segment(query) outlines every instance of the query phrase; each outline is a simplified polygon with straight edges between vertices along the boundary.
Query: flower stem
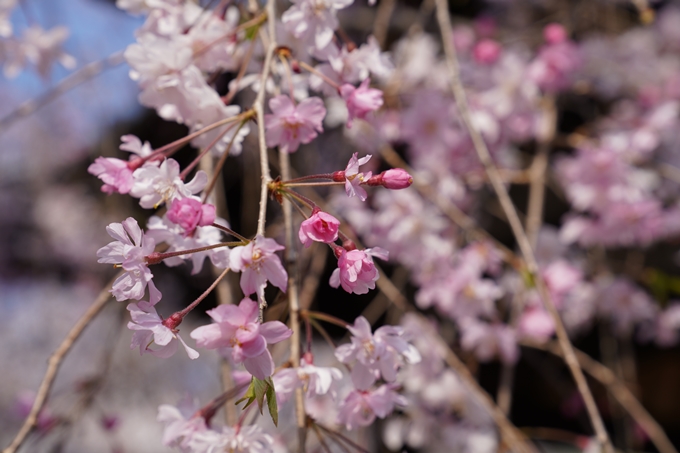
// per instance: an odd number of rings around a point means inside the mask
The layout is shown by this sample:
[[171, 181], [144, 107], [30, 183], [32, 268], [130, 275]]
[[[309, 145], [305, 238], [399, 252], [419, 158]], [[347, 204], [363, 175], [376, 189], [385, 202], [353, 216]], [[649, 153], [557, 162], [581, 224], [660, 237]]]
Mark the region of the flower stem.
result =
[[181, 256], [194, 253], [210, 250], [222, 247], [233, 247], [237, 246], [246, 245], [241, 241], [237, 242], [223, 242], [207, 246], [191, 249], [163, 253], [155, 252], [145, 257], [147, 264], [157, 264], [165, 259], [170, 258], [177, 256]]
[[210, 226], [212, 226], [221, 230], [239, 239], [245, 243], [247, 243], [246, 244], [250, 242], [250, 240], [239, 234], [229, 228], [222, 225], [216, 224], [218, 223], [214, 223]]
[[203, 293], [194, 301], [188, 306], [181, 310], [178, 314], [182, 319], [191, 311], [212, 292], [218, 284], [226, 275], [230, 269], [226, 268], [216, 279], [207, 290]]
[[228, 156], [230, 150], [240, 130], [245, 124], [248, 120], [243, 120], [239, 125], [234, 133], [227, 147], [220, 157], [220, 159], [217, 164], [213, 170], [213, 174], [211, 179], [207, 187], [204, 191], [203, 196], [203, 203], [206, 202], [208, 197], [212, 191], [216, 183], [217, 179]]
[[334, 81], [327, 76], [303, 61], [298, 61], [299, 66], [304, 69], [318, 76], [325, 82], [334, 88], [339, 91], [341, 87]]

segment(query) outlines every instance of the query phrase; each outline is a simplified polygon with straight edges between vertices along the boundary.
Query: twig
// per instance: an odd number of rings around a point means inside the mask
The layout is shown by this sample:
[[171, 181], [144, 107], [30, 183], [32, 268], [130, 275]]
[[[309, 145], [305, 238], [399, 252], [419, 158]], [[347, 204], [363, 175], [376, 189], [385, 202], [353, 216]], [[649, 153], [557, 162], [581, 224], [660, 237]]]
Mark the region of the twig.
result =
[[594, 430], [599, 443], [606, 453], [613, 453], [614, 449], [584, 375], [575, 356], [574, 350], [561, 319], [544, 282], [538, 272], [538, 266], [532, 247], [520, 221], [517, 211], [500, 177], [498, 170], [492, 160], [488, 149], [481, 135], [473, 123], [468, 104], [465, 90], [460, 79], [458, 63], [452, 36], [452, 28], [446, 0], [436, 0], [436, 11], [444, 48], [451, 86], [461, 118], [469, 133], [476, 152], [488, 176], [509, 223], [527, 266], [527, 270], [534, 278], [538, 292], [546, 308], [553, 320], [559, 343], [564, 353], [564, 358], [582, 396]]
[[116, 67], [124, 62], [123, 51], [118, 51], [101, 60], [90, 63], [66, 77], [53, 88], [47, 92], [33, 99], [26, 101], [21, 104], [14, 110], [0, 120], [0, 132], [7, 128], [16, 121], [35, 112], [69, 91], [100, 74], [106, 70]]
[[3, 453], [14, 453], [22, 444], [28, 435], [36, 425], [39, 414], [47, 400], [52, 386], [62, 362], [64, 358], [85, 328], [102, 309], [111, 297], [109, 289], [115, 281], [123, 272], [116, 275], [104, 288], [99, 294], [93, 303], [71, 329], [60, 345], [51, 356], [48, 362], [48, 367], [40, 386], [30, 412], [24, 422], [19, 431], [8, 447], [3, 450]]
[[323, 449], [326, 453], [332, 453], [330, 449], [323, 438], [323, 436], [321, 432], [316, 424], [312, 424], [312, 426]]
[[385, 47], [387, 35], [389, 28], [390, 21], [396, 5], [396, 0], [381, 0], [377, 8], [373, 30], [373, 34], [379, 45], [383, 50]]
[[332, 430], [323, 426], [323, 425], [316, 423], [319, 428], [330, 435], [332, 435], [343, 441], [348, 445], [362, 453], [369, 453], [368, 451], [341, 433]]
[[[286, 247], [285, 252], [286, 267], [288, 274], [288, 288], [287, 292], [289, 304], [290, 322], [292, 333], [290, 350], [292, 365], [296, 368], [300, 368], [301, 346], [301, 329], [299, 315], [300, 304], [299, 297], [297, 254], [295, 247], [295, 236], [293, 227], [292, 202], [286, 197], [283, 201], [283, 209]], [[296, 420], [298, 429], [299, 451], [303, 453], [306, 451], [306, 440], [307, 432], [303, 393], [302, 388], [296, 388], [295, 394]], [[284, 180], [290, 178], [290, 158], [288, 153], [279, 149], [279, 160], [281, 168], [281, 175]]]
[[[576, 349], [575, 353], [582, 368], [591, 376], [607, 388], [619, 403], [648, 435], [651, 441], [661, 453], [679, 453], [667, 436], [663, 429], [642, 405], [626, 385], [616, 377], [615, 373], [583, 352]], [[543, 344], [526, 340], [521, 340], [520, 345], [548, 352], [562, 358], [564, 355], [559, 345], [554, 342]]]

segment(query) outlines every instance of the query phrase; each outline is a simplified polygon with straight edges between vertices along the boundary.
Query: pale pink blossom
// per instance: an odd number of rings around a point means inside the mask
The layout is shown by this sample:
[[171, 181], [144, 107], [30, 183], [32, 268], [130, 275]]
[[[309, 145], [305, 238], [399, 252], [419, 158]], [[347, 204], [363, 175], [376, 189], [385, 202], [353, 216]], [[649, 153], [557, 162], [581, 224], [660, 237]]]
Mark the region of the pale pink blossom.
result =
[[305, 247], [309, 247], [314, 241], [325, 243], [334, 243], [338, 238], [338, 234], [340, 223], [336, 218], [329, 214], [318, 210], [309, 218], [301, 223], [299, 231], [299, 238], [301, 242]]
[[368, 391], [353, 390], [345, 399], [342, 404], [338, 416], [338, 423], [343, 424], [349, 430], [365, 426], [372, 424], [376, 417], [380, 418], [384, 418], [391, 414], [396, 406], [407, 406], [407, 400], [395, 391], [397, 387], [393, 384], [385, 384], [374, 390]]
[[212, 453], [223, 452], [246, 453], [274, 453], [274, 439], [269, 435], [263, 432], [259, 426], [255, 425], [248, 425], [235, 427], [227, 426], [223, 426], [221, 432], [210, 430], [203, 431], [196, 433], [192, 436], [191, 443], [192, 452], [197, 453]]
[[134, 184], [130, 192], [133, 197], [140, 198], [140, 206], [147, 209], [154, 208], [167, 201], [172, 201], [176, 199], [189, 197], [193, 194], [200, 192], [207, 184], [208, 180], [207, 174], [202, 170], [197, 172], [195, 176], [190, 182], [185, 184], [180, 177], [180, 167], [178, 162], [173, 159], [166, 159], [159, 167], [146, 164], [133, 172]]
[[599, 315], [610, 321], [615, 333], [621, 336], [630, 335], [637, 324], [653, 320], [657, 314], [658, 308], [650, 296], [625, 278], [618, 278], [612, 281], [603, 280], [600, 284], [600, 294], [596, 301]]
[[[177, 351], [178, 343], [181, 343], [185, 349], [190, 359], [198, 359], [199, 353], [188, 346], [178, 334], [178, 329], [167, 326], [163, 319], [159, 316], [154, 306], [159, 301], [151, 299], [150, 302], [142, 301], [130, 304], [126, 307], [130, 312], [132, 321], [128, 323], [127, 327], [134, 332], [131, 344], [132, 349], [139, 347], [140, 354], [149, 353], [157, 357], [167, 358], [173, 355]], [[152, 344], [158, 345], [158, 348], [151, 348]]]
[[215, 220], [215, 216], [216, 210], [214, 205], [208, 204], [202, 204], [198, 199], [187, 197], [188, 198], [175, 199], [167, 213], [167, 219], [183, 228], [185, 237], [192, 236], [195, 230], [199, 226], [206, 226], [211, 225]]
[[339, 182], [344, 180], [345, 184], [345, 189], [348, 197], [357, 196], [361, 201], [365, 201], [367, 197], [367, 193], [360, 185], [368, 181], [372, 177], [372, 172], [362, 173], [364, 172], [359, 172], [359, 166], [366, 164], [371, 159], [372, 155], [367, 155], [358, 160], [358, 153], [354, 153], [350, 159], [345, 170], [334, 173], [334, 180]]
[[256, 293], [260, 301], [264, 301], [264, 290], [268, 281], [285, 292], [287, 288], [287, 274], [275, 252], [286, 248], [278, 244], [275, 240], [258, 235], [254, 240], [243, 246], [233, 248], [230, 255], [230, 268], [236, 272], [241, 272], [240, 286], [246, 296]]
[[307, 46], [315, 48], [317, 50], [322, 50], [328, 46], [332, 41], [334, 32], [339, 24], [336, 15], [336, 11], [344, 8], [353, 3], [353, 0], [292, 0], [293, 5], [281, 15], [284, 28], [297, 38], [303, 41]]
[[128, 299], [140, 300], [144, 295], [145, 287], [149, 285], [150, 293], [159, 293], [152, 281], [153, 276], [144, 258], [154, 252], [155, 241], [145, 235], [134, 218], [130, 217], [121, 223], [113, 223], [107, 226], [107, 233], [116, 240], [97, 250], [98, 262], [119, 265], [126, 271], [113, 284], [112, 293], [119, 302]]
[[266, 379], [274, 372], [274, 364], [271, 354], [267, 348], [268, 344], [279, 342], [291, 336], [292, 331], [279, 321], [272, 321], [261, 324], [258, 323], [259, 309], [258, 303], [248, 298], [244, 298], [238, 306], [232, 305], [220, 305], [206, 313], [216, 322], [196, 329], [189, 335], [195, 339], [198, 346], [210, 349], [221, 349], [225, 354], [229, 354], [233, 361], [238, 364], [243, 363], [247, 371], [259, 379]]
[[278, 146], [285, 152], [293, 152], [297, 150], [300, 144], [310, 143], [319, 133], [323, 132], [323, 119], [327, 113], [322, 100], [317, 97], [308, 98], [302, 101], [296, 106], [292, 100], [287, 95], [279, 95], [269, 100], [269, 106], [273, 113], [265, 115], [266, 140], [269, 147]]
[[335, 355], [341, 363], [353, 364], [351, 377], [355, 387], [361, 390], [366, 390], [380, 377], [387, 382], [395, 382], [397, 371], [403, 363], [415, 364], [420, 362], [421, 357], [417, 349], [405, 340], [403, 328], [396, 326], [385, 326], [378, 328], [374, 334], [371, 333], [371, 327], [367, 319], [360, 315], [355, 321], [354, 325], [347, 327], [352, 336], [350, 344], [342, 345], [336, 349]]
[[518, 349], [515, 330], [508, 326], [500, 323], [490, 324], [476, 320], [472, 318], [467, 318], [459, 322], [461, 329], [461, 346], [466, 350], [474, 352], [479, 361], [486, 362], [498, 356], [504, 363], [511, 364], [516, 362], [519, 356], [519, 347]]
[[5, 47], [3, 56], [5, 61], [4, 72], [7, 77], [12, 78], [19, 74], [23, 68], [29, 64], [33, 65], [40, 76], [47, 80], [55, 62], [59, 62], [65, 69], [73, 69], [77, 65], [74, 57], [66, 53], [61, 49], [69, 34], [68, 27], [58, 26], [46, 31], [38, 25], [32, 25], [24, 30], [21, 40], [15, 41], [8, 41]]
[[366, 294], [370, 290], [375, 288], [375, 282], [379, 277], [379, 273], [373, 262], [372, 256], [376, 256], [382, 259], [387, 259], [388, 254], [385, 250], [378, 248], [362, 250], [354, 250], [348, 251], [341, 247], [336, 247], [336, 254], [339, 254], [338, 259], [338, 268], [334, 270], [330, 278], [329, 285], [335, 288], [342, 286], [345, 291], [356, 294]]
[[159, 406], [157, 420], [164, 425], [163, 435], [160, 442], [165, 446], [178, 447], [184, 452], [191, 451], [189, 447], [195, 434], [209, 430], [203, 417], [195, 415], [196, 410], [184, 411], [180, 408], [171, 405], [166, 404]]
[[308, 398], [330, 394], [334, 397], [333, 385], [334, 381], [340, 380], [343, 376], [341, 371], [334, 367], [319, 367], [307, 362], [303, 357], [300, 367], [296, 368], [286, 368], [276, 373], [273, 378], [276, 390], [277, 402], [280, 404], [289, 400], [295, 389], [302, 388]]
[[353, 85], [347, 84], [343, 84], [339, 90], [341, 96], [345, 100], [348, 112], [347, 128], [351, 127], [354, 119], [364, 119], [369, 113], [378, 109], [383, 105], [383, 94], [381, 90], [369, 88], [370, 79], [366, 78], [357, 89]]
[[136, 159], [145, 157], [151, 154], [152, 150], [150, 144], [146, 141], [143, 145], [139, 138], [133, 135], [126, 135], [121, 137], [123, 144], [120, 145], [120, 149], [136, 154], [138, 157], [131, 157], [129, 161], [113, 158], [98, 157], [93, 164], [88, 167], [88, 172], [96, 176], [104, 182], [104, 184], [101, 189], [104, 193], [110, 194], [115, 192], [125, 194], [130, 191], [134, 183], [133, 176], [133, 170], [136, 168], [133, 163]]

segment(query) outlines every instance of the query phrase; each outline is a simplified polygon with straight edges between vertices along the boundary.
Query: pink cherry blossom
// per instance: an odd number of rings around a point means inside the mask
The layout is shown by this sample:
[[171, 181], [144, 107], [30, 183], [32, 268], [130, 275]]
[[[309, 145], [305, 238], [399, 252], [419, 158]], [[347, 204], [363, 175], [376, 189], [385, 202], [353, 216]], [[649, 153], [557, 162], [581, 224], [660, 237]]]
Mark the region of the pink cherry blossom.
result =
[[194, 415], [196, 412], [195, 408], [186, 411], [181, 408], [166, 404], [159, 406], [157, 420], [164, 425], [163, 435], [161, 441], [164, 446], [178, 447], [185, 451], [190, 451], [189, 447], [195, 434], [209, 430], [203, 417]]
[[463, 320], [459, 323], [462, 335], [461, 342], [463, 349], [474, 352], [477, 357], [480, 361], [485, 362], [490, 360], [497, 356], [505, 363], [511, 364], [516, 362], [519, 356], [519, 349], [517, 345], [516, 333], [512, 328], [504, 324], [490, 324], [469, 318]]
[[260, 301], [264, 301], [264, 290], [268, 281], [285, 292], [287, 288], [287, 274], [275, 252], [285, 248], [272, 239], [259, 235], [247, 245], [233, 248], [230, 255], [230, 268], [236, 272], [242, 272], [240, 283], [241, 288], [246, 296], [256, 293]]
[[[167, 358], [173, 355], [177, 350], [179, 341], [183, 346], [191, 360], [198, 358], [199, 353], [188, 346], [178, 334], [178, 330], [170, 328], [164, 324], [164, 320], [159, 316], [154, 306], [159, 300], [149, 302], [143, 301], [130, 304], [126, 307], [130, 312], [132, 321], [128, 323], [127, 327], [134, 331], [131, 344], [131, 350], [139, 346], [140, 354], [149, 353], [157, 357]], [[155, 343], [159, 348], [151, 348], [151, 343]]]
[[115, 158], [98, 157], [93, 164], [88, 167], [88, 172], [96, 176], [104, 182], [101, 190], [107, 194], [111, 194], [115, 192], [122, 194], [127, 194], [131, 189], [134, 183], [133, 176], [134, 165], [132, 163], [140, 157], [145, 157], [151, 154], [152, 150], [150, 144], [146, 141], [143, 145], [138, 137], [132, 135], [126, 135], [121, 137], [123, 144], [119, 145], [121, 150], [128, 151], [137, 155], [139, 157], [131, 157], [130, 162]]
[[349, 430], [372, 424], [376, 417], [380, 418], [384, 418], [394, 411], [395, 406], [407, 406], [407, 399], [395, 392], [397, 386], [390, 384], [385, 384], [374, 390], [368, 391], [353, 390], [345, 399], [342, 404], [338, 416], [338, 423], [343, 424]]
[[366, 294], [370, 290], [375, 288], [375, 281], [377, 281], [379, 274], [373, 262], [372, 256], [376, 256], [382, 259], [387, 259], [387, 252], [379, 248], [347, 251], [341, 247], [336, 247], [336, 254], [339, 254], [338, 259], [338, 269], [335, 269], [330, 278], [330, 286], [336, 288], [341, 285], [346, 292], [357, 294]]
[[309, 247], [314, 241], [325, 243], [332, 243], [337, 240], [340, 223], [336, 218], [329, 214], [317, 209], [310, 218], [302, 222], [299, 231], [299, 238], [301, 242], [305, 247]]
[[273, 447], [274, 439], [269, 435], [262, 431], [262, 428], [256, 425], [235, 426], [223, 426], [220, 432], [212, 430], [207, 430], [195, 433], [192, 437], [190, 446], [192, 453], [232, 452], [237, 453], [274, 453]]
[[293, 35], [304, 42], [307, 46], [315, 48], [317, 50], [322, 50], [328, 46], [332, 41], [334, 32], [338, 25], [338, 21], [336, 15], [337, 10], [342, 9], [353, 3], [353, 0], [292, 0], [293, 5], [288, 10], [284, 12], [281, 19], [285, 28]]
[[475, 44], [472, 54], [474, 58], [478, 63], [486, 65], [492, 64], [497, 61], [500, 56], [502, 50], [500, 45], [497, 41], [490, 39], [484, 39]]
[[342, 345], [336, 349], [335, 355], [341, 363], [353, 364], [351, 377], [355, 387], [361, 390], [366, 390], [381, 376], [386, 382], [395, 382], [397, 371], [404, 361], [411, 364], [419, 363], [421, 359], [420, 354], [416, 348], [404, 339], [404, 331], [401, 327], [393, 326], [385, 326], [378, 328], [374, 334], [371, 333], [371, 327], [367, 319], [360, 315], [355, 321], [354, 325], [347, 327], [352, 335], [350, 344]]
[[364, 119], [369, 113], [378, 109], [383, 105], [383, 94], [381, 90], [369, 88], [370, 79], [366, 78], [357, 89], [353, 85], [347, 84], [343, 84], [339, 90], [340, 94], [345, 101], [348, 111], [348, 115], [347, 128], [351, 127], [354, 119]]
[[238, 306], [232, 305], [221, 305], [207, 312], [216, 323], [197, 328], [189, 335], [196, 340], [198, 346], [210, 349], [221, 349], [225, 354], [229, 354], [235, 363], [243, 363], [247, 371], [259, 379], [270, 377], [274, 370], [273, 358], [267, 348], [267, 344], [277, 343], [289, 337], [293, 332], [279, 321], [272, 321], [261, 324], [258, 323], [259, 309], [258, 303], [248, 298], [244, 298]]
[[297, 150], [300, 144], [310, 143], [319, 133], [323, 132], [323, 119], [327, 113], [322, 100], [316, 97], [307, 98], [296, 106], [287, 95], [279, 95], [269, 100], [269, 106], [273, 113], [265, 115], [266, 140], [269, 146], [280, 146], [284, 152], [293, 152]]
[[207, 185], [208, 179], [207, 174], [203, 171], [198, 171], [195, 176], [190, 182], [185, 184], [180, 177], [180, 167], [178, 162], [173, 159], [166, 159], [159, 167], [147, 164], [134, 171], [133, 176], [134, 180], [134, 184], [130, 192], [133, 197], [140, 198], [140, 206], [147, 209], [155, 208], [162, 203], [180, 198], [184, 198], [199, 192]]
[[551, 23], [546, 26], [543, 31], [544, 38], [548, 44], [558, 44], [564, 42], [568, 39], [567, 33], [565, 29], [561, 24], [555, 23]]
[[350, 159], [346, 168], [344, 171], [334, 173], [334, 180], [339, 181], [344, 181], [346, 193], [350, 197], [357, 196], [361, 201], [365, 201], [367, 197], [367, 192], [359, 185], [367, 181], [372, 177], [372, 172], [362, 173], [359, 172], [359, 166], [366, 164], [371, 159], [372, 155], [367, 155], [358, 160], [358, 153], [354, 153]]
[[148, 283], [151, 292], [160, 294], [152, 281], [153, 276], [144, 258], [154, 251], [155, 243], [153, 239], [146, 237], [134, 218], [130, 217], [121, 223], [111, 223], [106, 229], [108, 234], [116, 240], [97, 250], [98, 262], [119, 265], [126, 271], [113, 284], [112, 293], [119, 302], [128, 299], [140, 300], [144, 295], [145, 289]]
[[276, 390], [277, 402], [281, 404], [289, 400], [296, 388], [303, 388], [307, 398], [325, 395], [330, 393], [334, 397], [335, 393], [333, 389], [334, 381], [340, 380], [343, 376], [341, 371], [334, 367], [320, 367], [308, 362], [303, 358], [301, 362], [301, 366], [297, 368], [286, 368], [276, 373], [273, 378]]
[[192, 236], [197, 226], [206, 226], [211, 225], [215, 221], [216, 211], [215, 206], [210, 204], [203, 204], [196, 198], [189, 198], [175, 199], [167, 213], [167, 219], [176, 224], [177, 224], [185, 230], [184, 237]]

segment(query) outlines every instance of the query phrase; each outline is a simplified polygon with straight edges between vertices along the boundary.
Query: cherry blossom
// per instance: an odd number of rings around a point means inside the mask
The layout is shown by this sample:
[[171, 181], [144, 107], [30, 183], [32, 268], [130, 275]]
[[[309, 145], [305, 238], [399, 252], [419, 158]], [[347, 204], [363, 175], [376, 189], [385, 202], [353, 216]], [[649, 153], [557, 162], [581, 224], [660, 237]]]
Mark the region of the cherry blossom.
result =
[[191, 409], [188, 413], [184, 413], [183, 408], [165, 404], [159, 406], [157, 419], [160, 423], [165, 424], [162, 439], [162, 444], [166, 446], [175, 447], [179, 447], [185, 452], [191, 451], [190, 446], [194, 435], [208, 430], [204, 418], [200, 416], [194, 416], [195, 410]]
[[348, 112], [347, 128], [351, 127], [354, 119], [364, 119], [369, 113], [378, 109], [383, 105], [383, 94], [381, 90], [369, 88], [370, 79], [366, 78], [357, 89], [352, 85], [348, 84], [344, 84], [340, 87], [339, 91], [346, 104]]
[[196, 227], [211, 225], [215, 220], [215, 206], [210, 204], [202, 204], [198, 199], [187, 197], [189, 198], [175, 199], [167, 213], [167, 218], [172, 222], [177, 224], [185, 230], [184, 237], [193, 235]]
[[365, 201], [367, 197], [367, 192], [359, 185], [367, 181], [372, 177], [372, 172], [362, 173], [359, 172], [359, 166], [366, 164], [371, 159], [372, 155], [367, 155], [359, 159], [358, 157], [358, 153], [354, 153], [350, 159], [345, 170], [333, 173], [334, 180], [339, 182], [344, 181], [346, 193], [350, 197], [357, 196], [361, 201]]
[[352, 4], [354, 0], [293, 0], [293, 6], [283, 13], [282, 18], [283, 25], [289, 32], [309, 46], [321, 51], [332, 42], [334, 31], [338, 26], [338, 21], [336, 17], [336, 11], [344, 8]]
[[180, 177], [180, 165], [173, 159], [167, 159], [158, 167], [151, 165], [145, 165], [137, 170], [133, 173], [134, 183], [129, 193], [134, 197], [140, 198], [140, 206], [147, 209], [154, 208], [164, 202], [187, 197], [199, 192], [204, 188], [208, 181], [207, 174], [202, 171], [198, 171], [195, 176], [189, 183], [185, 184]]
[[221, 432], [210, 430], [203, 431], [196, 433], [192, 436], [191, 445], [194, 452], [204, 452], [209, 453], [221, 451], [225, 452], [244, 453], [274, 453], [273, 446], [273, 438], [262, 431], [260, 427], [256, 425], [241, 426], [233, 427], [226, 426], [222, 428]]
[[273, 113], [265, 115], [266, 139], [269, 146], [279, 146], [285, 152], [293, 152], [297, 150], [300, 144], [310, 143], [319, 133], [323, 132], [323, 119], [326, 114], [326, 110], [320, 98], [314, 97], [305, 99], [296, 106], [289, 96], [279, 95], [269, 100], [269, 106]]
[[[155, 356], [163, 358], [167, 358], [173, 355], [177, 350], [179, 342], [183, 345], [190, 359], [197, 359], [200, 353], [189, 347], [179, 335], [177, 329], [167, 326], [163, 319], [158, 315], [154, 306], [159, 301], [152, 298], [150, 302], [142, 301], [130, 304], [126, 307], [130, 312], [132, 321], [127, 324], [128, 328], [134, 331], [131, 346], [131, 350], [139, 346], [140, 354], [149, 353]], [[151, 348], [151, 343], [155, 343], [160, 348]]]
[[287, 274], [275, 252], [285, 249], [274, 240], [259, 235], [246, 245], [233, 248], [230, 257], [230, 268], [236, 272], [242, 272], [240, 283], [241, 288], [246, 296], [256, 293], [260, 301], [264, 301], [264, 290], [268, 281], [285, 292], [287, 287]]
[[374, 264], [372, 257], [375, 256], [386, 260], [388, 255], [386, 251], [380, 248], [361, 250], [352, 250], [348, 251], [341, 247], [336, 247], [335, 252], [338, 259], [338, 268], [334, 270], [330, 278], [329, 284], [335, 288], [342, 286], [345, 291], [356, 294], [366, 294], [370, 290], [375, 288], [375, 282], [379, 277], [379, 273]]
[[151, 293], [159, 293], [152, 281], [153, 276], [144, 258], [154, 252], [155, 241], [145, 235], [134, 218], [130, 217], [121, 223], [113, 223], [107, 226], [107, 233], [116, 240], [97, 250], [98, 262], [120, 265], [125, 272], [114, 281], [112, 292], [118, 301], [129, 299], [140, 300], [144, 295], [145, 288], [148, 284]]
[[342, 345], [336, 349], [335, 354], [341, 363], [353, 364], [351, 376], [354, 384], [359, 390], [367, 390], [380, 377], [388, 382], [394, 382], [396, 378], [396, 373], [403, 361], [412, 364], [419, 363], [421, 359], [419, 352], [414, 346], [409, 344], [403, 337], [404, 332], [402, 328], [394, 326], [385, 326], [378, 328], [374, 334], [371, 333], [371, 327], [366, 318], [360, 315], [348, 329], [352, 335], [350, 344]]
[[[131, 157], [129, 162], [114, 158], [110, 158], [98, 157], [93, 164], [88, 167], [88, 172], [96, 176], [104, 182], [101, 190], [108, 194], [115, 192], [122, 194], [127, 194], [131, 189], [134, 182], [133, 173], [136, 157]], [[120, 145], [120, 149], [133, 153], [142, 158], [149, 156], [152, 152], [151, 145], [146, 141], [143, 145], [138, 137], [131, 135], [126, 135], [121, 138], [123, 144]]]
[[338, 234], [340, 223], [336, 218], [329, 214], [319, 210], [316, 210], [309, 219], [302, 222], [299, 231], [299, 238], [301, 242], [305, 247], [309, 247], [314, 241], [325, 243], [334, 243], [338, 238]]
[[346, 397], [341, 406], [338, 416], [338, 423], [343, 424], [349, 430], [351, 430], [372, 424], [376, 417], [380, 418], [384, 418], [390, 414], [396, 406], [407, 406], [407, 400], [402, 396], [395, 392], [397, 387], [393, 384], [385, 384], [374, 390], [364, 391], [354, 390]]
[[196, 340], [198, 346], [210, 349], [221, 349], [225, 354], [229, 354], [235, 363], [243, 363], [247, 371], [259, 379], [266, 379], [274, 372], [274, 363], [271, 355], [267, 348], [267, 344], [279, 342], [289, 337], [293, 332], [279, 321], [272, 321], [261, 324], [258, 323], [259, 309], [258, 303], [248, 298], [244, 298], [238, 306], [230, 305], [221, 305], [207, 312], [216, 323], [197, 328], [189, 335]]

